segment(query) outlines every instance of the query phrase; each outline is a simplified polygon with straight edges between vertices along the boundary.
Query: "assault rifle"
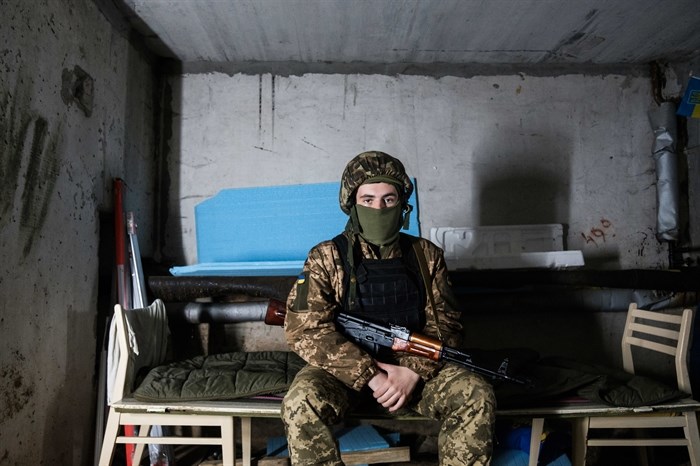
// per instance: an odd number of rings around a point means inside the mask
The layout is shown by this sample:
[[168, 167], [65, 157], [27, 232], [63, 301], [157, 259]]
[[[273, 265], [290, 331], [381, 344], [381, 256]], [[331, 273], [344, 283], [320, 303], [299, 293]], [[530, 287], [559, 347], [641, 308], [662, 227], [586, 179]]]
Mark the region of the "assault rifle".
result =
[[476, 373], [495, 379], [500, 379], [526, 385], [529, 381], [508, 374], [508, 358], [504, 359], [497, 370], [492, 370], [474, 363], [470, 354], [461, 351], [444, 345], [440, 340], [427, 336], [411, 332], [407, 328], [395, 325], [384, 325], [370, 322], [361, 318], [339, 312], [336, 319], [336, 324], [345, 335], [360, 345], [366, 343], [390, 348], [396, 352], [403, 352], [424, 357], [436, 361], [446, 361], [458, 364]]
[[[440, 340], [427, 336], [411, 332], [407, 328], [395, 325], [385, 325], [371, 322], [356, 316], [340, 313], [336, 316], [336, 325], [344, 335], [359, 345], [366, 347], [378, 346], [391, 348], [394, 352], [403, 352], [427, 358], [436, 361], [444, 361], [456, 363], [476, 373], [494, 379], [498, 379], [525, 385], [531, 383], [526, 379], [508, 375], [508, 358], [503, 359], [496, 371], [474, 363], [470, 354], [461, 351], [444, 345]], [[282, 325], [284, 321], [286, 310], [282, 302], [280, 305], [271, 301], [265, 321], [269, 325]]]

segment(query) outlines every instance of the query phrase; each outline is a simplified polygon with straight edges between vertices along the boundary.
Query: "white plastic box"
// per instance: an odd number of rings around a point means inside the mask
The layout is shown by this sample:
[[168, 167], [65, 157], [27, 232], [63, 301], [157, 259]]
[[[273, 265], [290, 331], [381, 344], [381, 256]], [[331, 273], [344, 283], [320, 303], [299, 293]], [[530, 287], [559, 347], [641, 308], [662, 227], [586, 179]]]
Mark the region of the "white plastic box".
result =
[[452, 270], [463, 269], [524, 268], [554, 268], [583, 266], [583, 258], [580, 251], [563, 251], [563, 226], [559, 224], [542, 224], [540, 225], [524, 225], [490, 226], [457, 228], [453, 227], [443, 227], [431, 228], [430, 239], [444, 250], [448, 268]]

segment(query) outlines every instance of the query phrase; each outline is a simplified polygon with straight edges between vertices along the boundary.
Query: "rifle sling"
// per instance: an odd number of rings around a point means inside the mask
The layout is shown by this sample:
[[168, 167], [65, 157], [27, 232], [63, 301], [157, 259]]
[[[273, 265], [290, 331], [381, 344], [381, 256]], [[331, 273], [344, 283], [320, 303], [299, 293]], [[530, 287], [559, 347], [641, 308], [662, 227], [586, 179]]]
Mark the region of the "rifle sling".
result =
[[432, 291], [432, 288], [428, 279], [429, 273], [424, 253], [420, 247], [418, 239], [414, 239], [412, 242], [415, 255], [418, 262], [421, 274], [420, 274], [423, 280], [427, 297], [430, 303], [436, 329], [437, 335], [440, 340], [443, 340], [440, 329], [438, 319], [437, 312]]

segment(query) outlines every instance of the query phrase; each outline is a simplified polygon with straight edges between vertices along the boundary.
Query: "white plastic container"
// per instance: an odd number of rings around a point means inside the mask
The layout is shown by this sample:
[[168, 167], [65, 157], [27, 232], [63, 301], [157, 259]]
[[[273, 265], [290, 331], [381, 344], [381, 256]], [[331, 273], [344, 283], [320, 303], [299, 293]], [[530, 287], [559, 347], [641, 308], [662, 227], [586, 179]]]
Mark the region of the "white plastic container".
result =
[[559, 224], [543, 224], [541, 225], [523, 225], [491, 226], [456, 228], [458, 227], [443, 227], [431, 228], [430, 239], [444, 250], [448, 268], [452, 270], [461, 269], [526, 268], [558, 268], [584, 265], [581, 251], [563, 251], [563, 226]]

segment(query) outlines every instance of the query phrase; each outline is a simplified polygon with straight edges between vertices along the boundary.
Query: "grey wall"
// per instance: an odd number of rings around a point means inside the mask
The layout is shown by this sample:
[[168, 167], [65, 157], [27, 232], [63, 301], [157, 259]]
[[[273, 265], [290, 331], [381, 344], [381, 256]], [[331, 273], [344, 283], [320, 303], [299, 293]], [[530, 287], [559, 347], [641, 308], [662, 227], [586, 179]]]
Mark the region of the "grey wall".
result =
[[[422, 236], [429, 237], [430, 227], [564, 223], [566, 247], [583, 252], [587, 267], [606, 269], [668, 269], [668, 247], [656, 239], [656, 179], [649, 112], [657, 109], [648, 70], [642, 67], [603, 74], [576, 72], [551, 76], [520, 74], [463, 77], [397, 76], [354, 74], [255, 75], [215, 73], [187, 74], [171, 78], [174, 116], [168, 168], [170, 182], [168, 215], [165, 230], [164, 255], [180, 265], [197, 263], [194, 207], [225, 188], [337, 181], [347, 161], [362, 150], [383, 150], [401, 158], [417, 181]], [[544, 312], [536, 306], [502, 315], [485, 303], [480, 310], [470, 309], [465, 332], [467, 346], [485, 347], [528, 346], [546, 354], [620, 364], [619, 343], [625, 315], [606, 311], [573, 314], [563, 305], [559, 312]], [[666, 95], [676, 96], [685, 82], [668, 69]], [[255, 345], [279, 346], [280, 335], [267, 335], [253, 325], [247, 330], [260, 333]]]
[[[145, 56], [130, 44], [125, 34], [113, 28], [91, 0], [12, 0], [3, 2], [0, 23], [0, 134], [0, 311], [0, 463], [10, 465], [48, 464], [63, 465], [93, 465], [95, 371], [100, 213], [112, 211], [112, 178], [121, 177], [128, 183], [127, 206], [141, 219], [142, 247], [146, 254], [152, 253], [153, 151], [152, 69]], [[92, 102], [81, 106], [70, 88], [77, 78], [92, 77]], [[89, 95], [89, 78], [85, 92]]]
[[[647, 111], [653, 107], [649, 80], [641, 73], [451, 77], [309, 74], [301, 76], [190, 74], [172, 79], [174, 121], [162, 128], [165, 135], [172, 129], [167, 174], [162, 180], [169, 196], [167, 213], [152, 210], [156, 202], [153, 69], [147, 56], [129, 40], [126, 30], [112, 25], [90, 0], [6, 0], [2, 2], [0, 70], [0, 177], [0, 448], [2, 464], [92, 464], [92, 453], [97, 315], [110, 310], [98, 308], [98, 257], [101, 232], [100, 214], [112, 211], [112, 180], [119, 176], [127, 181], [127, 210], [135, 210], [143, 256], [160, 255], [155, 229], [163, 235], [162, 256], [182, 265], [196, 262], [193, 207], [222, 188], [336, 181], [347, 159], [364, 149], [381, 149], [401, 157], [418, 181], [423, 236], [432, 227], [554, 222], [566, 224], [568, 248], [583, 250], [588, 263], [611, 268], [666, 267], [666, 252], [653, 238], [655, 188]], [[594, 316], [588, 323], [603, 342], [616, 341], [617, 323]], [[78, 78], [92, 77], [93, 103], [81, 104], [70, 87]], [[533, 327], [544, 323], [536, 338], [571, 322], [528, 318]], [[602, 218], [610, 222], [604, 241], [587, 242], [587, 232], [599, 226]], [[691, 181], [691, 214], [698, 212], [697, 183]], [[691, 121], [691, 140], [697, 155], [698, 123]], [[689, 161], [692, 181], [698, 179], [698, 163]], [[160, 214], [168, 223], [157, 224]]]
[[656, 107], [646, 70], [628, 69], [626, 74], [569, 74], [554, 76], [511, 75], [458, 77], [305, 74], [301, 76], [202, 74], [189, 74], [173, 79], [174, 132], [169, 170], [171, 184], [164, 253], [181, 264], [197, 263], [193, 206], [224, 188], [337, 181], [347, 160], [359, 152], [373, 149], [386, 151], [402, 159], [417, 182], [422, 236], [429, 237], [430, 228], [555, 223], [566, 225], [565, 243], [569, 249], [582, 250], [587, 266], [616, 269], [668, 267], [666, 247], [655, 240], [656, 198], [654, 161], [651, 155], [652, 132], [647, 113]]
[[[694, 241], [696, 248], [700, 242], [700, 118], [687, 118], [686, 122], [688, 135], [688, 140], [680, 162], [682, 167], [687, 167], [686, 179], [685, 184], [687, 186], [689, 219], [688, 226], [689, 235]], [[700, 51], [698, 51], [692, 59], [686, 62], [680, 63], [674, 65], [675, 74], [680, 83], [685, 86], [690, 75], [698, 76], [700, 68]], [[691, 255], [693, 261], [692, 265], [700, 266], [697, 252]]]

